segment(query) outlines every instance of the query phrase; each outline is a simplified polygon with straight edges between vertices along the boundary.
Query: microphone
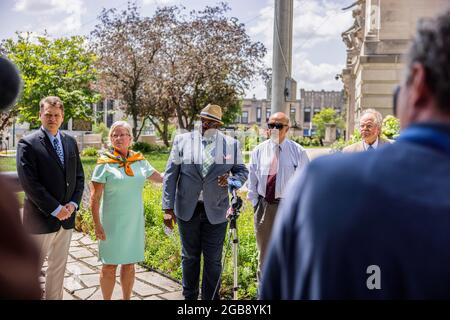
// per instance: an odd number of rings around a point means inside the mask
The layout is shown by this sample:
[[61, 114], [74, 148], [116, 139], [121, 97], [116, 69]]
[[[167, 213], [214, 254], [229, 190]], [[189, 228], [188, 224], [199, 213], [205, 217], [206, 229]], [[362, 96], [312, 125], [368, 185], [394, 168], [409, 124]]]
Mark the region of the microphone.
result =
[[14, 104], [18, 96], [21, 89], [21, 78], [18, 70], [15, 65], [11, 62], [4, 56], [0, 56], [0, 111], [5, 111]]
[[227, 182], [228, 180], [228, 188], [230, 193], [235, 190], [240, 189], [238, 188], [242, 187], [242, 183], [238, 180], [237, 180], [232, 177], [228, 177]]

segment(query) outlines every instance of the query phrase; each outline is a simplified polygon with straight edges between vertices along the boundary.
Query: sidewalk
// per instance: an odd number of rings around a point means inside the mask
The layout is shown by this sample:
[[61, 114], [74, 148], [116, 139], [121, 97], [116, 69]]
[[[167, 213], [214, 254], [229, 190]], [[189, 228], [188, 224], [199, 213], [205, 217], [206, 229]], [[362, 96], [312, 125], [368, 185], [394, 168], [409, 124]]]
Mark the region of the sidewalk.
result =
[[[99, 274], [102, 263], [97, 261], [97, 243], [93, 241], [86, 235], [74, 231], [70, 248], [64, 283], [64, 300], [103, 300], [99, 282]], [[136, 265], [136, 277], [131, 300], [179, 300], [184, 299], [181, 292], [181, 286], [176, 282], [155, 272], [149, 271], [140, 266]], [[122, 295], [119, 276], [117, 277], [112, 299], [117, 300], [122, 299]], [[42, 286], [45, 280], [42, 276], [40, 279]], [[43, 271], [48, 267], [45, 261]], [[117, 274], [119, 275], [119, 267]]]

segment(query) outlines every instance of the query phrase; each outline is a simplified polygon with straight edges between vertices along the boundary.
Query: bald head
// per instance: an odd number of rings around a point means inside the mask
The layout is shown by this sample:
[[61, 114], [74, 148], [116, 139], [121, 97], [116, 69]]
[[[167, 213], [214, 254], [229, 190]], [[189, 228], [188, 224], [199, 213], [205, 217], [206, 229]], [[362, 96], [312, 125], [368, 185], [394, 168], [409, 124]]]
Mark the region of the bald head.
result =
[[283, 142], [286, 137], [287, 133], [289, 129], [289, 119], [287, 115], [285, 113], [281, 112], [277, 112], [272, 115], [269, 119], [268, 124], [268, 129], [267, 133], [268, 137], [269, 138], [273, 141], [280, 144]]
[[282, 123], [286, 125], [289, 125], [289, 119], [287, 115], [285, 113], [281, 112], [277, 112], [270, 116], [269, 121], [269, 123], [274, 122], [278, 123]]

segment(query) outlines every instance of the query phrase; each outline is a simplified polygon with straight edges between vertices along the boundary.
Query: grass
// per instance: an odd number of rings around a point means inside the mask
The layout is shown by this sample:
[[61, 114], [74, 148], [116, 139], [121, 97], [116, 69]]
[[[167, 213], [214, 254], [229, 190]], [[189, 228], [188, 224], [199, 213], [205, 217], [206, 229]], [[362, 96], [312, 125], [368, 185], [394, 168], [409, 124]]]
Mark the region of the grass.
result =
[[0, 171], [16, 171], [16, 161], [15, 157], [0, 157]]
[[[151, 153], [143, 154], [146, 158], [154, 168], [160, 172], [164, 171], [166, 163], [169, 157], [169, 153], [158, 153], [155, 152]], [[97, 157], [81, 157], [81, 161], [86, 175], [86, 179], [90, 179], [93, 170], [96, 164]], [[12, 157], [0, 157], [0, 171], [16, 171], [16, 159]]]

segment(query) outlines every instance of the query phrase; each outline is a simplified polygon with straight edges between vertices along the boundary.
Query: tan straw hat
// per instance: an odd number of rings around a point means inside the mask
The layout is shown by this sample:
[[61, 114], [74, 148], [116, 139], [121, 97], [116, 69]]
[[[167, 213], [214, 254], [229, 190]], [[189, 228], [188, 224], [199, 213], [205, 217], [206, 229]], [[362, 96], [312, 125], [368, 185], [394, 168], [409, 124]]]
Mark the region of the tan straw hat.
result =
[[205, 118], [206, 119], [215, 121], [221, 124], [223, 124], [222, 119], [222, 111], [220, 106], [211, 104], [209, 104], [201, 111], [200, 116], [201, 118]]

